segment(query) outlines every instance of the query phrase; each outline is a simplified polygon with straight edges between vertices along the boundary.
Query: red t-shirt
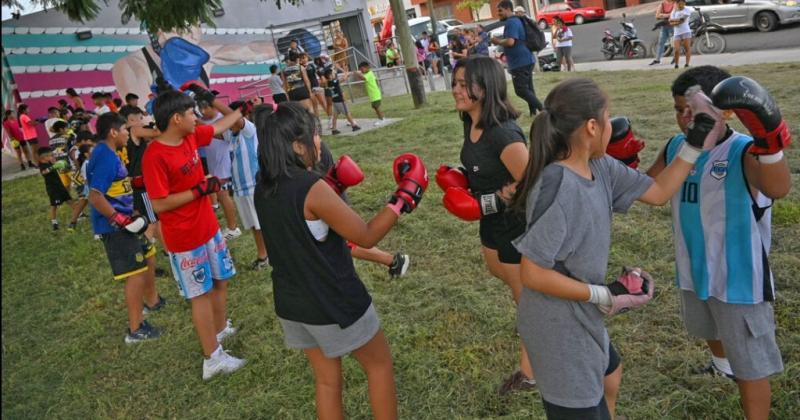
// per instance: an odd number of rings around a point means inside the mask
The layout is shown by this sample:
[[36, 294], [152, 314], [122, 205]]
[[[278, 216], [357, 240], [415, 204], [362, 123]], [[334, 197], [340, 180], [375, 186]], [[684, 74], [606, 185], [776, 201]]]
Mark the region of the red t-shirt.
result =
[[[145, 151], [142, 162], [142, 170], [147, 193], [151, 199], [160, 199], [172, 194], [189, 190], [203, 180], [205, 176], [197, 148], [209, 145], [213, 139], [214, 131], [213, 127], [208, 125], [198, 125], [194, 133], [188, 134], [178, 146], [172, 146], [156, 141], [149, 144]], [[176, 209], [159, 213], [165, 246], [171, 252], [182, 252], [192, 250], [209, 241], [220, 228], [208, 196], [203, 196]]]

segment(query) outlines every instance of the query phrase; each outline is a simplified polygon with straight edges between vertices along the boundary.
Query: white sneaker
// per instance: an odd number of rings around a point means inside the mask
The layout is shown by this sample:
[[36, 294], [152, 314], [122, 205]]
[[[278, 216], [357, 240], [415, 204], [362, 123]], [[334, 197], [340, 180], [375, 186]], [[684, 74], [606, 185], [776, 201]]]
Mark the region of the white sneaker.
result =
[[242, 235], [242, 234], [241, 230], [237, 227], [233, 230], [226, 228], [222, 231], [222, 233], [227, 242], [228, 241], [237, 238]]
[[233, 326], [231, 320], [227, 319], [225, 328], [217, 334], [217, 342], [222, 343], [224, 339], [234, 334], [239, 330]]
[[385, 122], [384, 120], [380, 119], [376, 121], [375, 120], [374, 126], [380, 126], [384, 124]]
[[220, 373], [231, 373], [243, 367], [248, 362], [244, 359], [240, 359], [232, 356], [223, 350], [218, 356], [207, 359], [204, 359], [203, 368], [203, 380], [208, 380]]

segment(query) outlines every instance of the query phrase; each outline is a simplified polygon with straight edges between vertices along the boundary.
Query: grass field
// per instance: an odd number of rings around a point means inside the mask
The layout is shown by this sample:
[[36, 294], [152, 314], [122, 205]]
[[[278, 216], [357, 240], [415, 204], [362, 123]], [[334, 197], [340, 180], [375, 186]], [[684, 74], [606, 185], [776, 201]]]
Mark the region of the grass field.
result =
[[[126, 319], [122, 285], [114, 282], [101, 243], [92, 239], [89, 223], [81, 224], [77, 233], [51, 232], [46, 213], [47, 201], [41, 176], [2, 183], [2, 416], [9, 419], [138, 418], [306, 419], [315, 416], [313, 376], [301, 352], [286, 349], [273, 307], [269, 272], [250, 272], [246, 266], [256, 256], [252, 239], [248, 234], [230, 243], [240, 273], [231, 282], [229, 313], [240, 330], [225, 346], [250, 362], [241, 372], [204, 383], [201, 379], [201, 352], [191, 323], [189, 306], [180, 299], [172, 278], [158, 278], [159, 291], [171, 302], [162, 312], [149, 316], [152, 323], [167, 330], [159, 341], [127, 346], [123, 342]], [[432, 184], [418, 210], [401, 221], [379, 246], [391, 252], [402, 250], [412, 255], [412, 266], [406, 278], [388, 282], [385, 268], [356, 261], [359, 273], [372, 294], [393, 352], [402, 419], [544, 418], [539, 393], [516, 394], [506, 399], [496, 395], [497, 385], [517, 367], [515, 312], [509, 292], [487, 272], [480, 257], [477, 223], [464, 223], [447, 214], [441, 204], [441, 192]], [[609, 272], [615, 274], [621, 265], [634, 263], [648, 269], [657, 279], [656, 297], [646, 308], [608, 320], [609, 331], [626, 364], [617, 412], [631, 419], [741, 419], [736, 385], [726, 380], [690, 375], [690, 369], [706, 364], [710, 357], [701, 342], [688, 338], [681, 324], [673, 279], [674, 267], [669, 210], [636, 204], [628, 215], [616, 216]], [[326, 139], [336, 154], [350, 153], [366, 173], [365, 183], [349, 191], [355, 209], [367, 219], [381, 209], [393, 188], [390, 165], [395, 155], [414, 151], [424, 159], [431, 176], [440, 163], [457, 163], [463, 133], [448, 92], [429, 95], [430, 106], [413, 111], [409, 96], [384, 100], [386, 116], [405, 118], [400, 123], [354, 137]], [[789, 154], [795, 188], [789, 197], [774, 204], [772, 263], [779, 291], [776, 307], [777, 335], [787, 370], [773, 380], [773, 418], [795, 419], [800, 410], [800, 157], [796, 146]], [[670, 71], [632, 72], [582, 73], [595, 79], [611, 95], [611, 115], [629, 115], [639, 136], [648, 141], [642, 160], [646, 168], [676, 129], [668, 86], [677, 73]], [[773, 91], [796, 140], [800, 142], [800, 63], [733, 68], [731, 73], [752, 76]], [[345, 404], [348, 418], [370, 418], [365, 376], [352, 358], [345, 359]], [[546, 74], [536, 78], [537, 92], [542, 99], [555, 84], [572, 75]], [[353, 107], [357, 117], [373, 118], [367, 104]], [[531, 118], [525, 117], [520, 122], [527, 133]], [[168, 268], [163, 257], [158, 265]]]

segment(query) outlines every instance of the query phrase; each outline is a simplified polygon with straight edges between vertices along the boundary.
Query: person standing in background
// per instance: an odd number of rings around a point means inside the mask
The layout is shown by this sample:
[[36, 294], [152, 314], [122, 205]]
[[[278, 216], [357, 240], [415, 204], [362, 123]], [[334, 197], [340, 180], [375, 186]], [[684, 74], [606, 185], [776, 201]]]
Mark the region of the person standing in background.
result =
[[340, 29], [335, 32], [334, 45], [334, 54], [333, 58], [334, 64], [340, 66], [345, 72], [349, 71], [349, 63], [346, 49], [349, 47], [349, 42]]
[[656, 46], [655, 58], [649, 65], [653, 65], [660, 64], [660, 61], [663, 55], [665, 43], [673, 37], [673, 28], [669, 23], [669, 19], [675, 4], [675, 0], [662, 0], [656, 11], [656, 15], [657, 25], [661, 26], [658, 40]]

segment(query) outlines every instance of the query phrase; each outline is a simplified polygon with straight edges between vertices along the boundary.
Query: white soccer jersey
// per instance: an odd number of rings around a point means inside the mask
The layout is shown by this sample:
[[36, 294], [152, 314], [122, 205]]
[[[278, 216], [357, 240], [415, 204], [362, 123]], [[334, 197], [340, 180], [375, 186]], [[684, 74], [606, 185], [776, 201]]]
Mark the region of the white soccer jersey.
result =
[[225, 131], [223, 135], [225, 140], [231, 144], [232, 150], [232, 177], [235, 195], [242, 196], [253, 195], [256, 184], [256, 178], [259, 170], [258, 157], [258, 141], [255, 124], [245, 119], [245, 126], [238, 134], [234, 134], [229, 130]]

